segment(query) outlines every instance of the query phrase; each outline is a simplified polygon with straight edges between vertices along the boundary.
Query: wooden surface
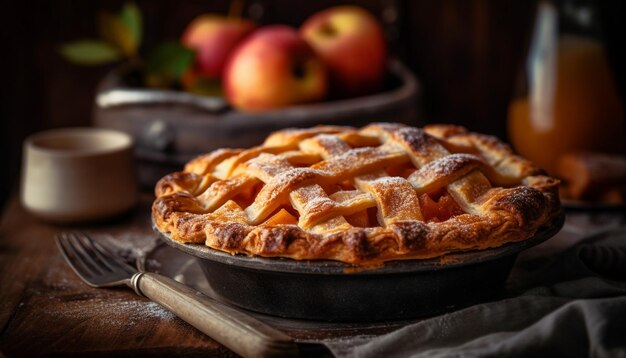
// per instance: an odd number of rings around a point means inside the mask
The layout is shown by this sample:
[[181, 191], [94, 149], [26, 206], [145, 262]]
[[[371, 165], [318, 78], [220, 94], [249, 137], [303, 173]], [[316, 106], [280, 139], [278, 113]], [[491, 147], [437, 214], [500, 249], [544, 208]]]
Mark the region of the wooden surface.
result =
[[[22, 209], [15, 196], [9, 202], [3, 215], [0, 234], [0, 351], [8, 356], [61, 355], [69, 354], [90, 356], [97, 355], [125, 356], [132, 355], [164, 356], [174, 354], [182, 356], [236, 356], [230, 351], [157, 305], [127, 289], [95, 289], [83, 284], [64, 261], [53, 240], [54, 236], [62, 230], [75, 228], [53, 226], [40, 222]], [[106, 232], [121, 239], [132, 236], [150, 236], [151, 232], [146, 215], [139, 212], [111, 223], [78, 227], [93, 232]]]
[[[134, 211], [111, 222], [76, 226], [56, 226], [40, 221], [22, 209], [16, 194], [9, 201], [2, 216], [0, 234], [0, 357], [27, 356], [148, 356], [229, 357], [237, 355], [194, 328], [157, 304], [137, 295], [129, 288], [99, 289], [89, 287], [79, 279], [65, 262], [54, 242], [54, 236], [62, 231], [75, 229], [87, 232], [94, 238], [108, 240], [124, 251], [152, 246], [157, 239], [151, 229], [149, 213], [152, 196], [144, 193], [140, 204]], [[313, 341], [367, 334], [381, 334], [397, 328], [407, 322], [397, 322], [367, 325], [357, 325], [322, 323], [305, 323], [265, 316], [263, 320], [298, 340]], [[317, 346], [307, 346], [300, 356], [327, 356], [324, 349]]]

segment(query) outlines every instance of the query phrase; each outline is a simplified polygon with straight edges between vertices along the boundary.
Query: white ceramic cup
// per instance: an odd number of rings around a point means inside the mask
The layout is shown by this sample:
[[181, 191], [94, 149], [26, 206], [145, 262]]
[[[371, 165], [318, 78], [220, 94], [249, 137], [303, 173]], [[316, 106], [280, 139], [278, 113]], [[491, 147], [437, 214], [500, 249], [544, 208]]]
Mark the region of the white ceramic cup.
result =
[[24, 144], [21, 189], [20, 193], [23, 206], [32, 213], [44, 220], [62, 223], [72, 223], [98, 220], [112, 217], [129, 210], [138, 202], [138, 188], [133, 156], [133, 141], [131, 136], [122, 132], [98, 128], [63, 128], [37, 133], [27, 138]]

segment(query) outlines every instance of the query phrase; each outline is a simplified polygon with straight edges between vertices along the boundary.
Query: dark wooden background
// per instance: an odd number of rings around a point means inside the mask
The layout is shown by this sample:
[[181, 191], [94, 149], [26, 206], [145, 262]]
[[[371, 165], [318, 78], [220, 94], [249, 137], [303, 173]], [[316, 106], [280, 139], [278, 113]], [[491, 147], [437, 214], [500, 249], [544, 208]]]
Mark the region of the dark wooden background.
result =
[[[397, 7], [397, 20], [388, 32], [392, 52], [408, 64], [423, 84], [423, 95], [419, 104], [424, 122], [451, 122], [505, 138], [506, 112], [525, 54], [537, 1], [461, 0], [396, 0], [366, 0], [346, 3], [356, 3], [369, 9], [382, 19], [393, 20], [395, 15], [384, 11], [391, 6]], [[99, 80], [112, 66], [82, 67], [71, 64], [59, 57], [56, 51], [60, 43], [96, 35], [95, 18], [101, 9], [117, 11], [124, 1], [120, 0], [55, 0], [51, 1], [15, 1], [2, 5], [0, 12], [1, 80], [0, 91], [1, 139], [0, 156], [1, 161], [0, 204], [4, 203], [8, 194], [17, 188], [21, 156], [21, 144], [25, 136], [38, 130], [66, 126], [89, 125], [95, 88]], [[190, 20], [202, 12], [227, 12], [228, 2], [213, 0], [137, 0], [144, 15], [145, 49], [163, 40], [177, 38]], [[344, 2], [332, 1], [248, 0], [246, 4], [259, 3], [264, 10], [260, 23], [283, 23], [297, 26], [315, 11]], [[610, 17], [607, 24], [624, 29], [622, 1], [609, 4], [602, 1]], [[622, 45], [623, 36], [611, 43]]]

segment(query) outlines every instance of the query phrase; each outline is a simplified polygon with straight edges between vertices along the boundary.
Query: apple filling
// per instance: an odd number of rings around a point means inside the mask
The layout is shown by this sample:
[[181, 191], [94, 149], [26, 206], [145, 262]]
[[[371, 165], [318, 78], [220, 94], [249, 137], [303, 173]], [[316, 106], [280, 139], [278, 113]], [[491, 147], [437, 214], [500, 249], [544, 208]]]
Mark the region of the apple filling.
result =
[[298, 221], [297, 214], [295, 216], [291, 213], [285, 208], [280, 208], [277, 212], [270, 216], [262, 225], [297, 225]]
[[452, 217], [465, 213], [448, 192], [444, 189], [440, 189], [435, 191], [421, 194], [419, 197], [420, 207], [424, 221], [439, 222], [446, 221]]
[[369, 227], [375, 227], [380, 226], [379, 221], [377, 217], [377, 207], [371, 207], [367, 209], [360, 211], [350, 215], [345, 216], [346, 221], [351, 225], [355, 227], [360, 227], [364, 228]]
[[414, 166], [409, 162], [410, 163], [404, 163], [390, 166], [385, 170], [389, 176], [396, 176], [401, 177], [406, 179], [409, 176], [416, 170]]
[[245, 208], [251, 205], [260, 191], [263, 187], [263, 183], [252, 186], [243, 191], [231, 199], [242, 208]]

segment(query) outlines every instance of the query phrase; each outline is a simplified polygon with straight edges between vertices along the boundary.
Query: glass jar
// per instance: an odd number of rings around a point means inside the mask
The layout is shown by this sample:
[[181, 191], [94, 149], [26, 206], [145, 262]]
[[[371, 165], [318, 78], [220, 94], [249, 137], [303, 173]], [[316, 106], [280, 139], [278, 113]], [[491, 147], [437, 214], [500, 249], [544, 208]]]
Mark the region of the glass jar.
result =
[[554, 173], [556, 162], [560, 156], [569, 152], [588, 151], [611, 153], [625, 153], [625, 143], [624, 106], [616, 85], [616, 80], [610, 67], [604, 47], [600, 39], [594, 9], [588, 4], [581, 5], [571, 1], [562, 1], [558, 6], [549, 2], [540, 2], [526, 64], [519, 89], [509, 107], [508, 120], [508, 135], [516, 151], [548, 171]]

